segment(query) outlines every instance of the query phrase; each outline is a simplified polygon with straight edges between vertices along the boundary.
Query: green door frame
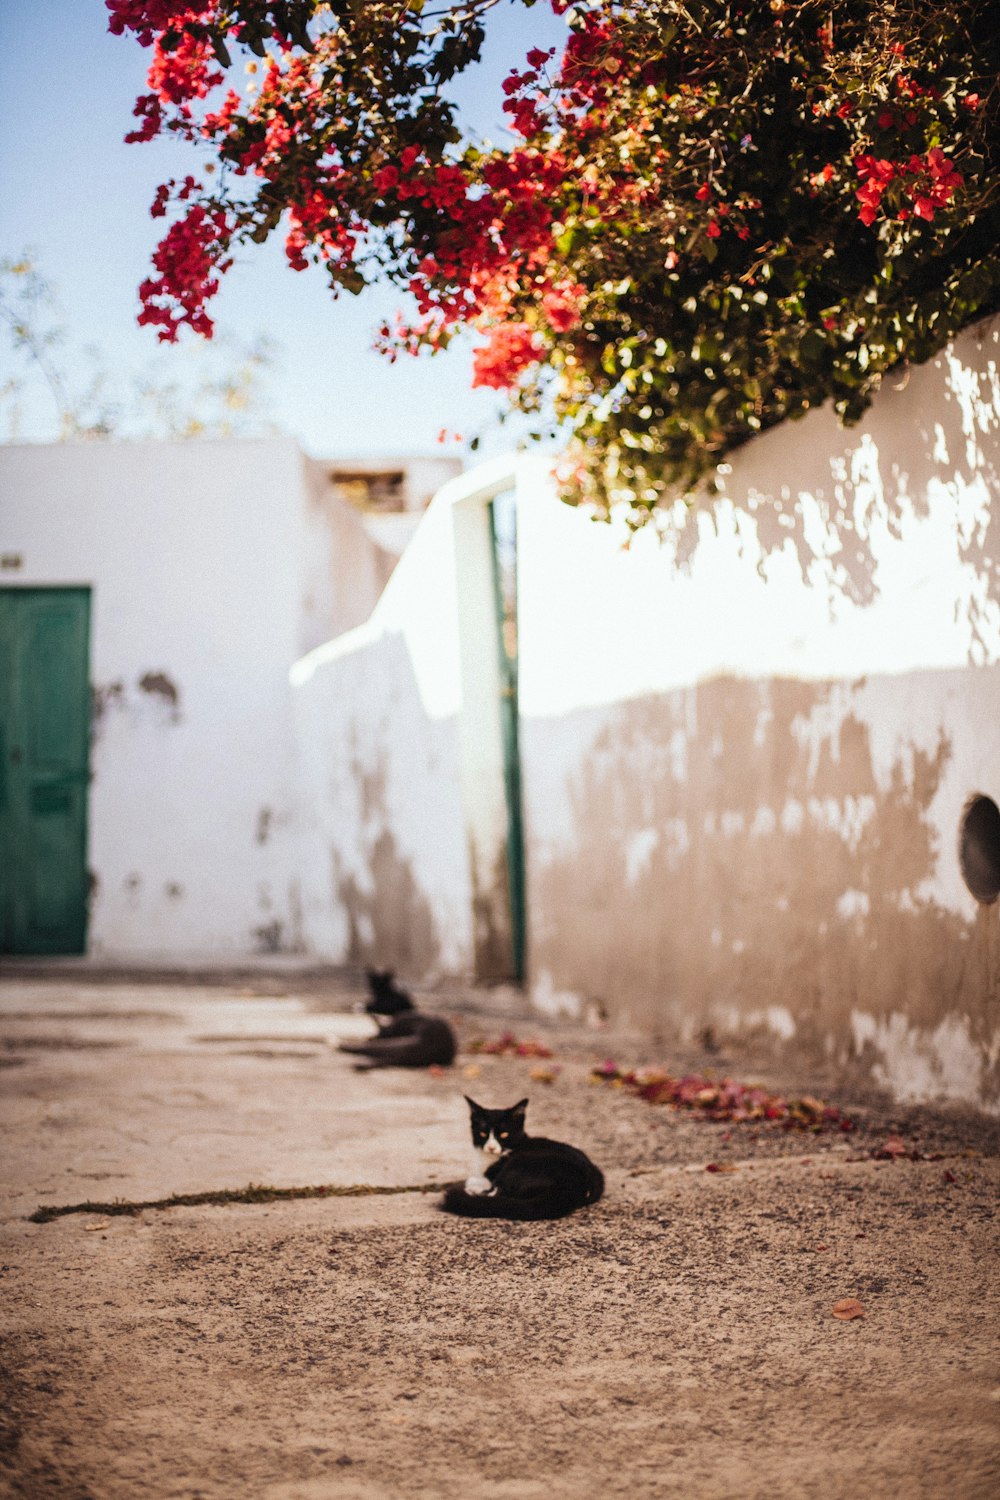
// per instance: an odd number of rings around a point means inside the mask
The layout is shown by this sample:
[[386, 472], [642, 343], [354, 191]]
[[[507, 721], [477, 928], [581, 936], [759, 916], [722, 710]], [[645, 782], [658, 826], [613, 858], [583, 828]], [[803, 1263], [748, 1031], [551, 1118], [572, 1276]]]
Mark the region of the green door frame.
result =
[[[461, 792], [469, 856], [472, 915], [473, 972], [480, 982], [525, 982], [527, 966], [525, 852], [518, 739], [518, 653], [516, 643], [516, 528], [503, 523], [514, 519], [508, 503], [517, 493], [517, 467], [507, 459], [482, 466], [450, 482], [441, 497], [450, 504], [454, 553], [461, 697], [458, 719]], [[492, 505], [500, 499], [501, 525]]]
[[0, 926], [0, 952], [28, 954], [72, 954], [86, 952], [88, 886], [86, 864], [90, 710], [89, 671], [90, 589], [81, 587], [13, 587], [0, 589]]
[[[526, 941], [526, 892], [519, 739], [518, 678], [517, 556], [516, 492], [511, 490], [495, 495], [489, 504], [498, 657], [500, 680], [500, 712], [503, 743], [504, 785], [507, 813], [507, 861], [514, 977], [519, 984], [525, 979]], [[498, 525], [498, 505], [505, 504], [504, 525]]]

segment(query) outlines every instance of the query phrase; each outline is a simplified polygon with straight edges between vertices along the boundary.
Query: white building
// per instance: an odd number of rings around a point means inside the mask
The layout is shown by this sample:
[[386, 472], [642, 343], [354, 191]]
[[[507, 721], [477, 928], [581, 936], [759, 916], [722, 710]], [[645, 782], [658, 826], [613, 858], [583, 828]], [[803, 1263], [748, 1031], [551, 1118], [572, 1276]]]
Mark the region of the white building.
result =
[[[456, 461], [410, 460], [365, 466], [369, 489], [391, 490], [387, 515], [362, 492], [342, 495], [344, 465], [308, 461], [290, 439], [119, 444], [81, 443], [0, 448], [0, 638], [6, 670], [0, 712], [7, 748], [7, 795], [0, 821], [4, 871], [0, 952], [87, 952], [110, 959], [233, 959], [264, 951], [303, 951], [299, 839], [303, 824], [288, 668], [304, 651], [367, 618], [397, 559], [369, 530], [388, 521], [414, 529], [422, 502], [458, 467]], [[345, 468], [357, 488], [356, 464]]]
[[[496, 465], [456, 479], [438, 495], [369, 622], [307, 656], [295, 669], [316, 853], [304, 862], [303, 920], [309, 946], [333, 959], [390, 961], [414, 978], [452, 971], [488, 978], [523, 973], [535, 1004], [581, 1016], [604, 1013], [656, 1036], [762, 1036], [774, 1047], [793, 1046], [918, 1098], [939, 1095], [1000, 1107], [1000, 381], [1000, 320], [969, 330], [935, 360], [887, 384], [862, 424], [844, 431], [827, 410], [766, 434], [734, 455], [723, 498], [686, 566], [648, 535], [622, 550], [623, 535], [557, 503], [540, 465]], [[491, 534], [515, 494], [517, 517], [517, 754], [509, 735], [510, 677], [500, 635]]]
[[[694, 517], [698, 547], [635, 540], [558, 504], [542, 463], [503, 461], [445, 482], [425, 513], [418, 502], [440, 476], [401, 466], [314, 466], [287, 442], [0, 450], [0, 637], [14, 666], [0, 720], [23, 761], [25, 713], [33, 708], [15, 642], [29, 638], [43, 677], [70, 674], [40, 732], [35, 781], [8, 760], [7, 832], [35, 828], [31, 873], [67, 865], [57, 830], [78, 799], [86, 809], [92, 894], [87, 950], [111, 958], [233, 959], [268, 950], [395, 966], [411, 982], [450, 976], [523, 980], [536, 1005], [582, 1017], [604, 1013], [653, 1037], [759, 1035], [916, 1097], [946, 1096], [1000, 1109], [1000, 372], [1000, 320], [968, 330], [935, 360], [887, 383], [862, 424], [845, 431], [822, 409], [737, 451], [715, 512]], [[45, 749], [86, 726], [86, 667], [67, 668], [89, 603], [94, 740], [89, 788]], [[33, 886], [39, 942], [57, 916], [45, 878]], [[66, 589], [55, 623], [32, 613]], [[8, 856], [0, 902], [12, 920]]]

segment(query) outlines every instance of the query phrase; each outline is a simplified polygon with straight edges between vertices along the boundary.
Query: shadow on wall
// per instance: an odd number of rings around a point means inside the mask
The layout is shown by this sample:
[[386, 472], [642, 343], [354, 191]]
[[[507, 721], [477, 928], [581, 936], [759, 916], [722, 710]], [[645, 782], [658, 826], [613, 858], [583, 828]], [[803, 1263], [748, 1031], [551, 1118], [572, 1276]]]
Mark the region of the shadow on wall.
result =
[[[721, 678], [691, 688], [618, 706], [593, 734], [593, 714], [572, 715], [582, 752], [570, 780], [572, 838], [532, 858], [532, 973], [549, 975], [557, 989], [604, 1002], [612, 1016], [653, 1035], [691, 1037], [710, 1024], [720, 1035], [759, 1031], [876, 1078], [885, 1059], [878, 1040], [902, 1024], [910, 1047], [936, 1036], [931, 1067], [957, 1074], [944, 1090], [964, 1097], [972, 1070], [974, 1092], [986, 1103], [1000, 1099], [996, 1001], [1000, 996], [1000, 929], [997, 906], [982, 907], [972, 922], [925, 894], [938, 866], [938, 833], [928, 815], [951, 757], [950, 739], [941, 731], [933, 748], [903, 747], [890, 767], [876, 765], [870, 730], [853, 708], [851, 685], [784, 680], [761, 682]], [[545, 720], [528, 726], [530, 758], [546, 755]]]
[[350, 769], [359, 791], [365, 845], [364, 866], [368, 878], [364, 888], [354, 875], [342, 873], [336, 848], [332, 854], [335, 896], [346, 914], [348, 925], [347, 962], [359, 965], [393, 968], [408, 976], [425, 976], [439, 965], [439, 945], [431, 906], [420, 888], [389, 827], [389, 815], [386, 803], [387, 768], [384, 754], [373, 765], [365, 764], [355, 753]]
[[[698, 514], [715, 515], [721, 505], [731, 504], [751, 517], [764, 560], [792, 546], [803, 578], [863, 606], [878, 597], [878, 545], [882, 536], [899, 537], [908, 519], [924, 520], [937, 505], [955, 514], [959, 558], [971, 577], [965, 606], [973, 639], [985, 637], [990, 600], [995, 611], [1000, 595], [1000, 510], [989, 502], [1000, 490], [994, 433], [1000, 424], [1000, 390], [996, 362], [1000, 344], [1000, 315], [965, 333], [957, 346], [967, 363], [947, 350], [923, 366], [889, 375], [861, 427], [843, 429], [829, 408], [808, 414], [808, 443], [804, 427], [792, 423], [768, 433], [741, 449], [720, 498], [707, 496], [689, 512], [680, 507], [671, 518], [677, 529], [672, 545], [677, 564], [686, 568], [698, 547]], [[775, 475], [788, 473], [790, 482], [776, 488]], [[787, 443], [791, 462], [781, 462]]]

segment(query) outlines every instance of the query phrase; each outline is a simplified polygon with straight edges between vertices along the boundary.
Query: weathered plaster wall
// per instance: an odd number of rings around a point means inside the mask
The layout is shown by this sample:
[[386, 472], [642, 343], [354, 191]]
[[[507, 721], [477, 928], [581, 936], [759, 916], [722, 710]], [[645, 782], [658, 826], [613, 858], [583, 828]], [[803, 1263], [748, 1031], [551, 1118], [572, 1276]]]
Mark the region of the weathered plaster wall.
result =
[[298, 531], [299, 563], [303, 581], [301, 620], [297, 655], [305, 653], [336, 636], [364, 622], [372, 612], [398, 559], [370, 536], [360, 515], [336, 495], [329, 479], [329, 465], [301, 456], [303, 483], [302, 524]]
[[467, 843], [462, 813], [458, 714], [461, 698], [454, 555], [448, 497], [427, 513], [368, 622], [297, 661], [292, 673], [303, 766], [303, 790], [309, 813], [304, 860], [304, 926], [310, 950], [336, 961], [391, 966], [411, 981], [472, 971], [472, 904]]
[[962, 805], [972, 791], [1000, 799], [1000, 579], [998, 330], [995, 322], [964, 334], [953, 350], [883, 392], [863, 425], [845, 433], [825, 411], [763, 437], [736, 455], [714, 518], [694, 517], [701, 545], [683, 539], [677, 555], [644, 537], [623, 552], [621, 536], [542, 500], [521, 506], [521, 706], [532, 986], [538, 1004], [580, 1012], [592, 1002], [656, 1035], [756, 1032], [859, 1069], [907, 1098], [941, 1095], [1000, 1107], [1000, 918], [997, 906], [979, 907], [961, 881], [956, 844]]
[[107, 445], [83, 444], [0, 449], [0, 537], [3, 552], [21, 554], [23, 566], [2, 576], [4, 584], [92, 586], [91, 677], [94, 703], [88, 863], [93, 876], [89, 951], [106, 957], [221, 957], [302, 946], [297, 784], [288, 667], [298, 654], [304, 586], [297, 547], [305, 498], [301, 455], [290, 440]]

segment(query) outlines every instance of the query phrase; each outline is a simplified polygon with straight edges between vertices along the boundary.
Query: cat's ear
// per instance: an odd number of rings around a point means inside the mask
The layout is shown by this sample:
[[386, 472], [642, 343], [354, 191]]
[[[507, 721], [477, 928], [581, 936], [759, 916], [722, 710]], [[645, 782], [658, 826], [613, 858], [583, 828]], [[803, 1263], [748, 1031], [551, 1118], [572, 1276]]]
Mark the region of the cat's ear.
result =
[[481, 1110], [482, 1106], [479, 1105], [467, 1095], [463, 1095], [464, 1098], [469, 1106], [471, 1111], [475, 1112]]
[[523, 1117], [525, 1113], [529, 1102], [528, 1098], [524, 1098], [512, 1107], [512, 1113], [521, 1115]]

